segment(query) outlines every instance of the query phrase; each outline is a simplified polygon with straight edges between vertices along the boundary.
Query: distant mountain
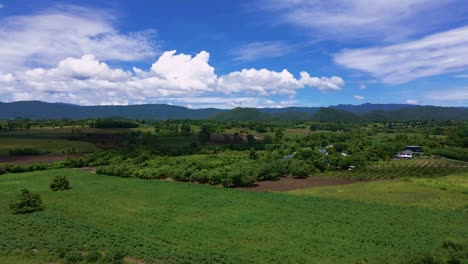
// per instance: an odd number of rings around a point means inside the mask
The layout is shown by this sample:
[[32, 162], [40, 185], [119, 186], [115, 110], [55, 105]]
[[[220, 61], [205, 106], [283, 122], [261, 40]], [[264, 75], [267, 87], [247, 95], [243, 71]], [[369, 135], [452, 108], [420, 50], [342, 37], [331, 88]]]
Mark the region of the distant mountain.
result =
[[394, 120], [468, 120], [468, 108], [449, 107], [427, 106], [422, 106], [415, 108], [405, 108], [393, 111], [387, 113], [389, 119]]
[[168, 119], [206, 119], [215, 113], [223, 110], [211, 108], [201, 109], [189, 109], [184, 107], [161, 104], [129, 105], [130, 106], [79, 106], [70, 104], [56, 103], [48, 103], [37, 101], [19, 101], [21, 102], [4, 103], [0, 103], [0, 119], [20, 118], [39, 119], [83, 119], [92, 118], [119, 117], [131, 119], [165, 120]]
[[320, 110], [313, 115], [312, 119], [315, 121], [326, 121], [345, 122], [358, 121], [362, 118], [356, 114], [346, 111], [333, 108], [320, 108]]
[[356, 105], [348, 105], [342, 104], [335, 106], [330, 106], [330, 108], [334, 108], [337, 109], [354, 113], [361, 114], [376, 111], [393, 111], [402, 109], [407, 108], [415, 108], [420, 107], [419, 105], [401, 104], [376, 104], [364, 103], [366, 104]]
[[299, 107], [277, 108], [238, 108], [227, 110], [211, 108], [201, 109], [190, 109], [185, 107], [161, 104], [152, 104], [121, 106], [82, 106], [60, 103], [48, 103], [37, 101], [23, 101], [8, 103], [0, 103], [0, 120], [15, 118], [44, 119], [78, 119], [120, 117], [130, 119], [162, 120], [171, 119], [190, 119], [203, 120], [208, 119], [220, 121], [253, 121], [276, 120], [306, 120], [329, 121], [383, 120], [468, 120], [468, 108], [408, 105], [402, 104], [373, 104], [351, 105], [341, 105], [326, 107]]
[[210, 117], [211, 120], [224, 122], [231, 121], [264, 121], [273, 119], [273, 115], [263, 112], [258, 109], [252, 108], [238, 108], [240, 107], [227, 111], [218, 112], [214, 114]]

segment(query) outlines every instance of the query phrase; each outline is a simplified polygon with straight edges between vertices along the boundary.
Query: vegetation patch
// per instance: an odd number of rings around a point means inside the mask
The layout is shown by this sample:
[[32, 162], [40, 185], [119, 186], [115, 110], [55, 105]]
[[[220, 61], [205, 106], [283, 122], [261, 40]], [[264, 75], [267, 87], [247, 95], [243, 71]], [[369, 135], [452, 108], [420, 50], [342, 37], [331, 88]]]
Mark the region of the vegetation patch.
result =
[[[290, 262], [313, 263], [400, 263], [417, 256], [439, 249], [444, 241], [461, 241], [468, 236], [465, 213], [459, 210], [433, 209], [392, 205], [277, 193], [257, 193], [202, 185], [112, 177], [69, 169], [62, 169], [29, 173], [3, 175], [0, 180], [0, 254], [11, 260], [11, 256], [16, 249], [26, 253], [33, 249], [38, 249], [37, 259], [56, 256], [48, 262], [56, 262], [73, 252], [80, 252], [84, 260], [91, 251], [103, 252], [99, 261], [125, 256], [130, 256], [148, 263], [161, 262], [218, 262], [257, 263], [261, 262], [278, 263]], [[47, 209], [33, 217], [8, 214], [8, 201], [13, 199], [20, 188], [26, 188], [40, 195], [46, 201]], [[53, 178], [59, 175], [73, 177], [74, 190], [69, 192], [51, 192], [48, 185]], [[65, 254], [59, 255], [58, 248], [64, 248]]]
[[22, 189], [17, 201], [11, 202], [9, 206], [11, 210], [12, 210], [14, 214], [27, 214], [39, 211], [42, 211], [44, 208], [42, 204], [42, 200], [39, 194], [32, 193], [27, 189]]
[[386, 180], [356, 183], [347, 185], [319, 187], [292, 191], [289, 193], [300, 195], [307, 195], [319, 197], [325, 197], [366, 202], [377, 202], [401, 206], [413, 206], [443, 209], [453, 209], [462, 210], [468, 208], [468, 173], [436, 178], [408, 178], [400, 180]]
[[68, 178], [65, 176], [61, 175], [55, 177], [50, 185], [50, 188], [54, 191], [61, 191], [68, 190], [71, 188], [70, 185]]

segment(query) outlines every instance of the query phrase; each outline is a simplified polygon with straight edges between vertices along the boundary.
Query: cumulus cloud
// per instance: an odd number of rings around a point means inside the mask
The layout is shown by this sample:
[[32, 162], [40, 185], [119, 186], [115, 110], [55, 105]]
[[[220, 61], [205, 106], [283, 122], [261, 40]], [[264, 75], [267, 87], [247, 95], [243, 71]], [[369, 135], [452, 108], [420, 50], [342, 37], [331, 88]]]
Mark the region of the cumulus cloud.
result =
[[244, 69], [241, 71], [236, 71], [220, 77], [218, 81], [219, 90], [230, 93], [247, 92], [263, 95], [272, 94], [294, 94], [296, 89], [302, 88], [304, 86], [288, 71], [286, 69], [280, 72], [271, 71], [266, 69]]
[[468, 27], [462, 27], [456, 29], [430, 35], [420, 39], [400, 44], [378, 47], [358, 49], [352, 49], [344, 50], [339, 53], [334, 55], [335, 62], [346, 67], [370, 73], [385, 83], [390, 84], [399, 84], [426, 77], [464, 70], [468, 67], [468, 49]]
[[[147, 71], [134, 67], [132, 72], [117, 68], [112, 68], [92, 55], [84, 55], [79, 58], [70, 57], [61, 61], [54, 67], [49, 68], [43, 67], [20, 71], [14, 73], [0, 74], [0, 82], [9, 83], [8, 89], [3, 87], [0, 91], [0, 99], [9, 101], [14, 100], [31, 100], [58, 101], [85, 105], [96, 104], [127, 104], [151, 102], [163, 100], [169, 102], [196, 105], [197, 101], [208, 104], [204, 96], [217, 94], [216, 100], [224, 105], [233, 106], [268, 106], [272, 107], [287, 106], [292, 101], [297, 89], [312, 87], [321, 90], [340, 90], [344, 85], [344, 81], [339, 77], [312, 77], [306, 72], [301, 72], [298, 80], [287, 69], [277, 72], [266, 69], [245, 69], [219, 76], [215, 73], [215, 69], [209, 63], [209, 52], [203, 51], [193, 56], [185, 54], [178, 54], [174, 51], [165, 51]], [[266, 98], [274, 95], [290, 95], [291, 99], [280, 101], [274, 101]], [[188, 103], [183, 98], [199, 98]], [[260, 95], [264, 98], [255, 98]]]
[[244, 45], [231, 50], [229, 53], [234, 56], [233, 60], [244, 62], [249, 62], [267, 58], [272, 58], [281, 57], [289, 54], [294, 51], [294, 46], [288, 44], [281, 41], [267, 41], [263, 42], [255, 42]]
[[318, 89], [323, 91], [328, 90], [341, 90], [344, 85], [344, 81], [341, 77], [334, 76], [330, 78], [326, 77], [317, 78], [319, 77], [312, 77], [306, 72], [302, 72], [300, 73], [301, 77], [300, 82], [303, 85], [318, 88]]
[[437, 1], [427, 0], [381, 0], [377, 1], [371, 0], [330, 0], [326, 1], [318, 0], [258, 0], [258, 8], [276, 14], [280, 22], [291, 24], [307, 30], [313, 34], [315, 38], [340, 39], [366, 39], [390, 41], [400, 40], [412, 36], [426, 33], [443, 28], [456, 22], [463, 22], [467, 17], [467, 6], [456, 0]]
[[0, 83], [4, 84], [9, 83], [11, 83], [15, 81], [15, 77], [10, 73], [6, 74], [2, 74], [2, 72], [0, 72]]
[[33, 67], [52, 67], [65, 58], [70, 57], [79, 57], [85, 54], [92, 54], [103, 60], [132, 61], [140, 60], [155, 56], [158, 52], [157, 46], [154, 41], [155, 31], [151, 30], [123, 33], [116, 29], [113, 24], [117, 18], [112, 13], [78, 7], [69, 6], [64, 8], [44, 11], [32, 15], [12, 16], [0, 19], [0, 71], [16, 70]]
[[353, 98], [357, 100], [364, 100], [365, 98], [365, 97], [358, 95], [354, 95]]

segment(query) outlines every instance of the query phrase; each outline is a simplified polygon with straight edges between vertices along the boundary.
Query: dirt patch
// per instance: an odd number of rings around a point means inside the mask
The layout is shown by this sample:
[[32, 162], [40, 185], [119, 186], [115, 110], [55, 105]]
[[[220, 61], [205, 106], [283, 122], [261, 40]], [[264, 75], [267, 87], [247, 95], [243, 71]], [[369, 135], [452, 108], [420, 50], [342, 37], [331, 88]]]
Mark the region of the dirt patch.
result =
[[96, 167], [82, 167], [80, 168], [76, 168], [76, 169], [89, 172], [94, 173], [96, 173]]
[[67, 157], [74, 158], [78, 158], [84, 155], [82, 154], [48, 154], [46, 155], [36, 155], [14, 156], [0, 156], [0, 163], [24, 164], [30, 164], [42, 162], [45, 163], [49, 163], [54, 162], [61, 161], [67, 158]]
[[128, 256], [124, 258], [124, 263], [139, 264], [145, 264], [145, 262], [136, 258]]
[[239, 189], [258, 192], [271, 191], [283, 192], [300, 189], [310, 188], [324, 186], [329, 186], [349, 184], [364, 181], [357, 179], [347, 179], [330, 177], [322, 178], [316, 178], [312, 177], [301, 179], [290, 177], [283, 177], [278, 180], [274, 181], [261, 181], [257, 182], [254, 186], [250, 187], [246, 187], [238, 188]]

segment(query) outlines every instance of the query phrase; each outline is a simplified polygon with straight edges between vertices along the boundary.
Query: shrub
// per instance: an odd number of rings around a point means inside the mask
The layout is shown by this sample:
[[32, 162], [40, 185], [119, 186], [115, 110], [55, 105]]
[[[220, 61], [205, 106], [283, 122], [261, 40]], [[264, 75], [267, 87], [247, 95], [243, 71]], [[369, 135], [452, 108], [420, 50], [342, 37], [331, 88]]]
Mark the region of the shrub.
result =
[[111, 251], [113, 252], [109, 252], [106, 254], [104, 262], [107, 263], [115, 263], [115, 264], [119, 263], [123, 263], [125, 255], [123, 252], [119, 251]]
[[89, 252], [88, 252], [86, 256], [85, 257], [86, 262], [92, 263], [96, 263], [102, 256], [100, 252], [94, 250]]
[[24, 189], [20, 191], [22, 192], [19, 196], [19, 200], [15, 202], [11, 202], [10, 205], [10, 209], [16, 214], [26, 214], [34, 212], [43, 210], [44, 209], [42, 205], [42, 200], [38, 194], [31, 193], [28, 189]]
[[77, 263], [83, 261], [83, 257], [81, 253], [76, 251], [71, 251], [66, 253], [64, 258], [66, 263]]
[[54, 191], [58, 191], [69, 190], [70, 188], [70, 184], [68, 178], [65, 176], [57, 176], [52, 180], [54, 181], [50, 184], [50, 188]]

